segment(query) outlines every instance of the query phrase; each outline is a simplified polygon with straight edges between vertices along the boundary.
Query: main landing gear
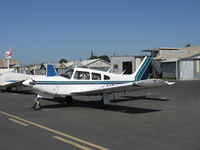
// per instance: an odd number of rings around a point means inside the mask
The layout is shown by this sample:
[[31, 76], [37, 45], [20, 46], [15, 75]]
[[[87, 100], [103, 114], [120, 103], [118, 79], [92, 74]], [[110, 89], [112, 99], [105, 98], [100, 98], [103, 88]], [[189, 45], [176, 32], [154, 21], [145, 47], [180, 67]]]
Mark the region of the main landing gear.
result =
[[100, 99], [100, 104], [102, 108], [106, 108], [110, 103], [110, 99], [108, 94], [103, 94], [101, 100]]
[[73, 100], [72, 96], [66, 96], [65, 99], [65, 103], [70, 104], [70, 105], [73, 104]]

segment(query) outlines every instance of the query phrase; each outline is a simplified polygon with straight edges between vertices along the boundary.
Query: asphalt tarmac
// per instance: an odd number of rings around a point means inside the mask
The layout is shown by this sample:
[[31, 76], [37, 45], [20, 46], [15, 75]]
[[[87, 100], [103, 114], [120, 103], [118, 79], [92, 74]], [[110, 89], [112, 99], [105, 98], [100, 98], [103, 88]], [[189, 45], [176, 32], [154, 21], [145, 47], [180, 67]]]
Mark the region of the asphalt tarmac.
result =
[[105, 108], [101, 108], [98, 101], [101, 98], [97, 96], [89, 97], [74, 97], [74, 103], [71, 105], [65, 105], [51, 101], [41, 100], [42, 110], [38, 111], [34, 111], [31, 106], [34, 102], [34, 95], [30, 93], [12, 93], [0, 92], [0, 150], [45, 150], [67, 150], [109, 150], [174, 150], [200, 150], [200, 81], [177, 81], [176, 85], [148, 90], [146, 92], [140, 91], [116, 94], [115, 97], [111, 94], [112, 104]]

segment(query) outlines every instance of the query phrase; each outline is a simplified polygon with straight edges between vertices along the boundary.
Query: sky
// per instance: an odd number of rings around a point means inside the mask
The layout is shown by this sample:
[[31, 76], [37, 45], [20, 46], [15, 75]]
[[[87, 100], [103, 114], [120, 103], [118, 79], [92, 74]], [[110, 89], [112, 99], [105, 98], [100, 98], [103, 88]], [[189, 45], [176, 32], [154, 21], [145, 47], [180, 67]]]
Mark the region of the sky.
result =
[[92, 50], [95, 55], [104, 55], [113, 56], [114, 54], [118, 56], [125, 55], [142, 55], [141, 50], [162, 47], [183, 47], [189, 43], [193, 46], [200, 46], [200, 0], [0, 0], [0, 58], [4, 57], [5, 50], [9, 50], [9, 48], [13, 48], [12, 58], [18, 59], [22, 65], [29, 64], [39, 64], [43, 62], [58, 62], [62, 57], [70, 61], [75, 61], [89, 58]]

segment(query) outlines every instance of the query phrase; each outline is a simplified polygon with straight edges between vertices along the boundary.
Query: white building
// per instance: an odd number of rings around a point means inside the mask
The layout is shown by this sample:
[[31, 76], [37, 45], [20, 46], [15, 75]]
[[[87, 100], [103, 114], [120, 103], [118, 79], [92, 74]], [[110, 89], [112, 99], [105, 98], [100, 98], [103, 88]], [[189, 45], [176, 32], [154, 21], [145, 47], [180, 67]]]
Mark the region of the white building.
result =
[[196, 46], [194, 47], [174, 48], [159, 48], [159, 51], [158, 56], [153, 60], [159, 61], [161, 65], [163, 78], [174, 78], [182, 80], [187, 80], [200, 79], [200, 46]]
[[110, 57], [111, 61], [111, 66], [114, 68], [112, 69], [114, 73], [121, 74], [123, 71], [124, 73], [125, 74], [131, 74], [135, 72], [135, 71], [141, 63], [143, 58], [145, 57], [143, 56], [112, 56]]
[[88, 67], [89, 68], [99, 70], [106, 71], [110, 69], [111, 65], [110, 63], [101, 59], [97, 58], [98, 59], [84, 60], [80, 62], [80, 66]]

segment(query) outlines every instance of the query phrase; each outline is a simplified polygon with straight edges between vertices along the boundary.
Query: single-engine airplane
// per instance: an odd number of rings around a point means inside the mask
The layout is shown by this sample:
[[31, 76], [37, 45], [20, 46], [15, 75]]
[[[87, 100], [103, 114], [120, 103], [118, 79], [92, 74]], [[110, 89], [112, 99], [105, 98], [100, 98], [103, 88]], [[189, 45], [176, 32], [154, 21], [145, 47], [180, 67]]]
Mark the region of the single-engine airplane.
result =
[[48, 64], [47, 69], [47, 76], [42, 78], [33, 78], [25, 81], [22, 83], [26, 86], [31, 86], [35, 91], [36, 95], [35, 102], [33, 106], [33, 110], [38, 110], [42, 108], [40, 104], [39, 99], [53, 99], [56, 97], [64, 97], [68, 103], [72, 102], [72, 96], [77, 95], [83, 95], [88, 96], [97, 95], [101, 95], [103, 104], [110, 104], [109, 94], [126, 91], [135, 90], [140, 90], [148, 88], [157, 87], [167, 85], [171, 85], [175, 83], [157, 79], [147, 79], [148, 75], [148, 71], [153, 57], [146, 56], [140, 65], [134, 73], [130, 75], [121, 74], [117, 74], [85, 68], [80, 68], [76, 67], [72, 69], [67, 70], [65, 73], [58, 76], [52, 64]]

